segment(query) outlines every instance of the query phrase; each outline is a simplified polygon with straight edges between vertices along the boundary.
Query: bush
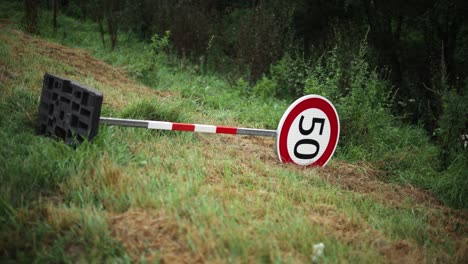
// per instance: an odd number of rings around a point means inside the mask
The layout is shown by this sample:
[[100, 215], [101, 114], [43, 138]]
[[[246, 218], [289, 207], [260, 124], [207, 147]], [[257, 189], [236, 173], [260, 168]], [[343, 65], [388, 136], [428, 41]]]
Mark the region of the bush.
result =
[[[468, 204], [468, 181], [466, 177], [468, 154], [460, 137], [467, 134], [466, 126], [468, 114], [464, 108], [468, 105], [467, 96], [461, 96], [453, 91], [447, 91], [443, 97], [443, 111], [437, 132], [441, 149], [431, 142], [429, 136], [422, 128], [409, 126], [401, 124], [391, 115], [389, 98], [390, 86], [388, 82], [380, 78], [375, 70], [371, 69], [366, 60], [367, 47], [364, 41], [351, 61], [347, 62], [339, 56], [338, 47], [332, 50], [320, 58], [312, 68], [306, 80], [304, 90], [306, 94], [318, 94], [326, 97], [332, 101], [337, 109], [341, 125], [340, 146], [337, 154], [342, 158], [352, 161], [370, 161], [385, 172], [382, 176], [387, 180], [396, 182], [413, 184], [436, 193], [440, 199], [454, 207], [465, 208]], [[446, 165], [441, 167], [440, 152]]]
[[[342, 90], [341, 83], [344, 78], [343, 71], [343, 66], [340, 60], [338, 60], [337, 53], [337, 46], [334, 49], [320, 57], [312, 68], [310, 73], [307, 78], [305, 82], [304, 92], [307, 94], [318, 94], [326, 97], [333, 102], [335, 102], [345, 94], [339, 91]], [[348, 86], [345, 89], [349, 90]]]
[[466, 106], [468, 106], [468, 94], [460, 95], [453, 89], [449, 89], [442, 94], [442, 116], [439, 118], [438, 127], [436, 131], [441, 149], [442, 160], [445, 167], [450, 166], [453, 161], [458, 158], [459, 155], [463, 155], [468, 158], [468, 150], [465, 144], [468, 139], [464, 138], [468, 135], [468, 113], [466, 110]]
[[233, 88], [237, 90], [240, 94], [245, 95], [249, 95], [251, 92], [251, 88], [249, 82], [248, 82], [241, 77], [242, 78], [237, 79], [237, 80], [233, 86]]
[[278, 87], [277, 92], [280, 97], [298, 96], [303, 94], [306, 80], [310, 67], [305, 60], [303, 56], [297, 55], [293, 57], [286, 53], [280, 60], [271, 66], [270, 71], [271, 78], [276, 82]]
[[365, 58], [367, 47], [364, 41], [358, 53], [354, 58], [349, 65], [349, 67], [338, 58], [336, 48], [329, 52], [328, 57], [322, 56], [312, 70], [306, 81], [304, 91], [308, 94], [318, 94], [326, 97], [334, 103], [340, 116], [341, 125], [341, 137], [340, 141], [345, 145], [351, 144], [356, 145], [372, 145], [377, 139], [380, 129], [389, 126], [392, 118], [389, 112], [384, 108], [387, 103], [386, 92], [389, 87], [386, 82], [380, 79], [375, 71], [371, 70]]
[[158, 34], [154, 34], [151, 38], [151, 42], [148, 44], [143, 44], [143, 48], [139, 56], [134, 56], [131, 62], [127, 62], [126, 66], [130, 73], [135, 77], [147, 83], [156, 83], [157, 79], [157, 69], [168, 63], [170, 55], [169, 53], [171, 48], [170, 39], [170, 31], [166, 31], [163, 36], [159, 36]]
[[253, 94], [258, 97], [265, 99], [270, 97], [274, 97], [276, 94], [277, 89], [277, 85], [275, 81], [265, 76], [263, 76], [261, 80], [257, 82], [255, 86], [253, 88]]
[[455, 89], [447, 87], [442, 96], [442, 113], [439, 119], [436, 131], [440, 148], [440, 159], [445, 170], [437, 179], [433, 187], [434, 191], [438, 193], [442, 193], [442, 198], [446, 203], [459, 208], [464, 208], [468, 207], [468, 179], [466, 176], [468, 169], [468, 150], [467, 146], [468, 124], [468, 113], [465, 108], [468, 104], [468, 94], [458, 94]]
[[466, 174], [468, 170], [468, 160], [465, 149], [464, 154], [459, 154], [453, 161], [449, 166], [445, 172], [437, 179], [433, 187], [433, 191], [440, 194], [441, 198], [445, 203], [458, 208], [468, 208], [468, 178]]
[[169, 51], [170, 45], [169, 39], [170, 37], [170, 31], [165, 31], [164, 35], [162, 36], [157, 35], [159, 34], [154, 34], [151, 38], [150, 48], [152, 56], [156, 56], [163, 53], [167, 53]]

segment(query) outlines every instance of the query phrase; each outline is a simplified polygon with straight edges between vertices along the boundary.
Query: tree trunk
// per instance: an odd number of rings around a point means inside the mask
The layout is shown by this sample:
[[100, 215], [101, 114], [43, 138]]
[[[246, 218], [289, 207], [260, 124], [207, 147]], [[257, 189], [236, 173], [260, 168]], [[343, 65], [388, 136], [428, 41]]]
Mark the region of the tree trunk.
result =
[[105, 35], [103, 23], [103, 19], [104, 18], [100, 17], [96, 20], [98, 20], [98, 24], [101, 38], [102, 40], [103, 45], [104, 49], [106, 47], [105, 40]]
[[39, 0], [24, 0], [25, 14], [24, 20], [25, 22], [25, 26], [26, 32], [33, 34], [39, 33], [38, 32], [38, 16]]
[[117, 27], [115, 21], [115, 20], [112, 15], [110, 15], [107, 20], [108, 20], [108, 29], [110, 37], [111, 45], [111, 50], [114, 50], [117, 43]]
[[58, 4], [59, 0], [53, 0], [53, 25], [54, 33], [56, 32], [57, 28], [57, 20]]

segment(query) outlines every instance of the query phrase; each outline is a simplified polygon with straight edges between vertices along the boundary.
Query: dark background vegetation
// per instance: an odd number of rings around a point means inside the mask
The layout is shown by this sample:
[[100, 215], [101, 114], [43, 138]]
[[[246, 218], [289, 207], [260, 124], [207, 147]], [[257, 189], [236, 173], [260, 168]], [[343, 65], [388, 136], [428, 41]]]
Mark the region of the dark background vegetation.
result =
[[[53, 13], [51, 25], [56, 30], [68, 27], [57, 22], [57, 15], [64, 14], [86, 21], [94, 21], [99, 25], [102, 45], [110, 50], [119, 49], [119, 34], [128, 34], [151, 45], [155, 52], [165, 52], [194, 64], [200, 72], [220, 75], [231, 82], [234, 88], [245, 94], [263, 97], [273, 97], [290, 100], [306, 93], [320, 93], [336, 102], [343, 128], [342, 142], [347, 146], [348, 153], [353, 151], [364, 152], [375, 151], [379, 141], [398, 142], [399, 136], [393, 136], [386, 125], [390, 123], [422, 127], [429, 138], [438, 148], [435, 169], [440, 172], [456, 171], [458, 185], [458, 205], [462, 206], [467, 185], [467, 139], [462, 138], [468, 134], [468, 17], [468, 2], [463, 0], [338, 0], [334, 1], [316, 0], [248, 0], [238, 1], [216, 0], [42, 0], [24, 0], [24, 27], [27, 32], [41, 34], [38, 18], [43, 10]], [[358, 150], [348, 147], [362, 144], [369, 146]], [[74, 29], [63, 30], [63, 40]], [[393, 157], [395, 163], [400, 162], [398, 157]]]

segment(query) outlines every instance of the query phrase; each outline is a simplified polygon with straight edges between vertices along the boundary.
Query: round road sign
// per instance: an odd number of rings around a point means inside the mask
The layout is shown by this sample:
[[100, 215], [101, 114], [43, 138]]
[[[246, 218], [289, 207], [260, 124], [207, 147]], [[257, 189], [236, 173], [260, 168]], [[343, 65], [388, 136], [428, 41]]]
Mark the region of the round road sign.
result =
[[278, 156], [281, 162], [289, 163], [293, 163], [304, 166], [325, 166], [332, 156], [337, 146], [340, 130], [339, 118], [336, 110], [329, 100], [319, 95], [307, 95], [298, 99], [292, 104], [288, 108], [280, 120], [277, 130], [276, 146]]

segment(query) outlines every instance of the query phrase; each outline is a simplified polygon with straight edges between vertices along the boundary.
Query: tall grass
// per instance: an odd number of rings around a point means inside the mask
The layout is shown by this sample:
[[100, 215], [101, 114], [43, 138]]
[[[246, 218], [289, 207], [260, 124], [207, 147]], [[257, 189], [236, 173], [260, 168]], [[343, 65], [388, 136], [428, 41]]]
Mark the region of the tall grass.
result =
[[[8, 77], [1, 83], [0, 128], [0, 260], [22, 262], [143, 262], [152, 255], [154, 261], [168, 261], [165, 257], [186, 256], [189, 261], [198, 259], [209, 262], [289, 262], [310, 263], [313, 253], [313, 245], [323, 242], [326, 246], [324, 255], [318, 259], [327, 262], [392, 262], [391, 254], [381, 253], [388, 249], [398, 253], [398, 246], [415, 252], [428, 260], [438, 259], [457, 262], [462, 258], [456, 252], [465, 245], [452, 237], [463, 238], [463, 228], [446, 233], [443, 212], [424, 205], [415, 206], [412, 199], [395, 206], [373, 196], [351, 191], [328, 182], [327, 177], [352, 177], [342, 171], [304, 170], [278, 163], [273, 152], [274, 141], [216, 135], [201, 135], [168, 131], [163, 133], [141, 129], [101, 126], [98, 136], [91, 142], [85, 142], [75, 149], [53, 139], [35, 135], [35, 120], [43, 72], [52, 68], [55, 74], [75, 76], [80, 82], [99, 87], [111, 102], [124, 96], [128, 102], [120, 108], [105, 103], [103, 112], [112, 116], [157, 119], [173, 121], [274, 128], [289, 101], [275, 99], [259, 99], [243, 94], [218, 77], [199, 74], [189, 66], [161, 60], [140, 79], [160, 93], [167, 92], [168, 96], [142, 98], [139, 88], [125, 90], [128, 94], [122, 94], [115, 86], [97, 81], [97, 76], [78, 76], [77, 71], [65, 61], [58, 61], [38, 53], [37, 44], [22, 42], [21, 36], [4, 27], [0, 29], [0, 60], [14, 77]], [[387, 170], [416, 171], [418, 160], [429, 163], [432, 151], [420, 157], [420, 146], [430, 146], [416, 129], [395, 127], [385, 133], [376, 126], [368, 138], [377, 140], [374, 148], [349, 143], [337, 153], [338, 157], [354, 161], [366, 157], [369, 162], [377, 162], [380, 154], [385, 166], [399, 165]], [[56, 41], [88, 49], [95, 55], [121, 66], [145, 63], [144, 44], [129, 38], [120, 42], [120, 48], [113, 52], [103, 48], [96, 33], [93, 23], [85, 22], [62, 41], [60, 30], [56, 36], [44, 26], [41, 33]], [[59, 20], [70, 28], [83, 22], [62, 16]], [[406, 152], [415, 150], [419, 158], [414, 160]], [[403, 161], [393, 160], [395, 155], [408, 155]], [[126, 66], [130, 72], [139, 67]], [[394, 151], [394, 155], [384, 156], [388, 151]]]

